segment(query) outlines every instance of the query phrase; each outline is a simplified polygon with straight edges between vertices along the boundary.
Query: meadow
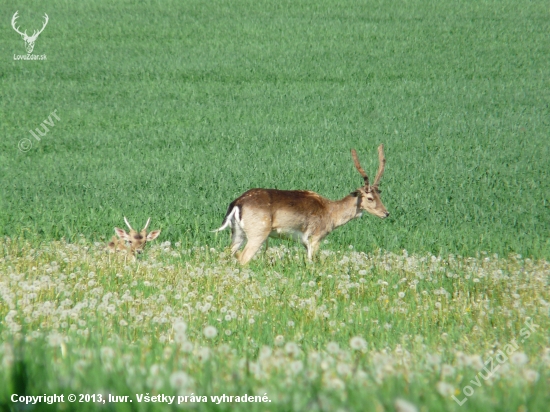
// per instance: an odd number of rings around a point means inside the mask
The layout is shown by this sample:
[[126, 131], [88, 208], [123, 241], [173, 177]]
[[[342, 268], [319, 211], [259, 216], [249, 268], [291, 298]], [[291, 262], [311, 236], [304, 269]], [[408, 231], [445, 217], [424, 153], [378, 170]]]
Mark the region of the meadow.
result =
[[[222, 395], [267, 394], [272, 402], [246, 405], [253, 410], [449, 410], [544, 410], [549, 401], [548, 309], [550, 200], [548, 131], [550, 122], [550, 11], [543, 1], [246, 1], [65, 1], [1, 3], [0, 52], [0, 305], [3, 370], [0, 406], [18, 411], [9, 394], [65, 393]], [[248, 188], [310, 189], [332, 199], [342, 198], [363, 183], [351, 161], [350, 148], [355, 148], [367, 173], [373, 177], [377, 167], [376, 146], [385, 144], [387, 167], [381, 183], [382, 198], [391, 216], [383, 221], [368, 215], [351, 222], [328, 236], [315, 263], [305, 263], [304, 251], [288, 241], [270, 241], [270, 248], [244, 269], [228, 256], [229, 234], [209, 232], [220, 225], [229, 203]], [[138, 261], [104, 252], [115, 226], [123, 227], [123, 215], [138, 227], [151, 217], [151, 229], [162, 228], [162, 234]], [[523, 340], [492, 378], [483, 381], [461, 407], [451, 396], [464, 399], [464, 389], [489, 359], [515, 340]], [[33, 53], [48, 57], [39, 61], [14, 60], [13, 55], [25, 54], [24, 42], [8, 23], [17, 10], [22, 31], [39, 29], [45, 12], [50, 21], [37, 40]], [[31, 133], [55, 111], [59, 118], [39, 142]], [[108, 404], [110, 410], [154, 410], [161, 405], [137, 403]], [[241, 405], [208, 403], [188, 406], [200, 410], [230, 410]], [[66, 410], [95, 410], [96, 404], [65, 405]], [[541, 326], [525, 338], [525, 321]]]

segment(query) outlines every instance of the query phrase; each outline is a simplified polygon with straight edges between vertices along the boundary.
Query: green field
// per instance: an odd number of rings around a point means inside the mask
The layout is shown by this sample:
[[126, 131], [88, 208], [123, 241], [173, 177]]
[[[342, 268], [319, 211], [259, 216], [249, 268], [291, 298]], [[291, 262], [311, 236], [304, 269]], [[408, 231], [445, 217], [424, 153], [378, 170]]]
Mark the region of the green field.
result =
[[[0, 51], [0, 326], [6, 385], [0, 395], [0, 407], [19, 410], [9, 399], [12, 393], [178, 394], [190, 390], [199, 395], [267, 394], [273, 403], [247, 406], [257, 410], [401, 410], [395, 399], [410, 401], [420, 410], [545, 410], [549, 399], [550, 153], [550, 9], [545, 1], [279, 1], [193, 1], [1, 2]], [[375, 147], [384, 143], [387, 165], [381, 184], [382, 198], [391, 216], [383, 221], [369, 215], [351, 222], [328, 236], [315, 263], [306, 263], [304, 250], [287, 241], [270, 241], [271, 248], [242, 270], [228, 255], [229, 233], [215, 234], [231, 201], [249, 188], [308, 189], [332, 199], [342, 198], [363, 183], [349, 156], [354, 147], [371, 178], [379, 167]], [[520, 348], [505, 373], [478, 388], [461, 407], [438, 382], [450, 384], [459, 399], [480, 363], [517, 337], [529, 318], [541, 327]], [[126, 216], [137, 226], [152, 218], [151, 228], [163, 230], [147, 254], [135, 261], [104, 253], [103, 246]], [[9, 23], [18, 10], [18, 25], [29, 34], [42, 26], [44, 12], [50, 19], [32, 53], [48, 57], [40, 61], [13, 60], [25, 52], [25, 44]], [[59, 118], [39, 142], [30, 134], [55, 111]], [[111, 410], [154, 410], [158, 404], [109, 404]], [[172, 373], [187, 373], [188, 388], [170, 384]], [[194, 410], [229, 410], [240, 405], [209, 403]], [[222, 308], [236, 313], [235, 325], [225, 328]], [[202, 332], [207, 325], [216, 326], [217, 336], [209, 341]], [[366, 339], [367, 347], [354, 351], [350, 338]], [[185, 340], [176, 332], [187, 324]], [[201, 310], [208, 301], [216, 310]]]

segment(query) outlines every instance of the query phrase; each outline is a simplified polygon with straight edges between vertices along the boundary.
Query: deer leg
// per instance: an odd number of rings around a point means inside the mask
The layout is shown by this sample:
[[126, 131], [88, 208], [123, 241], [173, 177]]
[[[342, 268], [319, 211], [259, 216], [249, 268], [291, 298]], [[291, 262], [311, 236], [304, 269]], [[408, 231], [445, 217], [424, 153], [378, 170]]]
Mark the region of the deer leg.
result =
[[231, 254], [234, 255], [241, 246], [243, 243], [246, 237], [244, 232], [237, 222], [236, 224], [236, 221], [231, 228], [232, 235], [231, 248]]
[[312, 236], [306, 246], [307, 247], [308, 255], [308, 260], [311, 261], [313, 260], [313, 257], [317, 251], [319, 247], [320, 242], [320, 238]]
[[249, 262], [254, 255], [258, 250], [269, 235], [269, 231], [265, 232], [259, 232], [252, 234], [247, 234], [248, 241], [242, 253], [238, 258], [241, 264], [244, 265]]

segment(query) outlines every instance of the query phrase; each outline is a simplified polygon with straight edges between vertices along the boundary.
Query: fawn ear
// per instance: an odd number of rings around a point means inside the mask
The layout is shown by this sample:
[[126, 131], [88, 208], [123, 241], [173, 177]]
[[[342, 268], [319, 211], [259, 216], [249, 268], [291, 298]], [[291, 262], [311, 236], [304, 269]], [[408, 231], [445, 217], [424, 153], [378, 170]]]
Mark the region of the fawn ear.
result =
[[162, 230], [157, 230], [150, 232], [147, 236], [146, 240], [149, 241], [151, 241], [155, 239], [160, 235], [161, 231]]
[[129, 241], [130, 239], [129, 235], [122, 229], [115, 227], [115, 232], [118, 237], [123, 240]]

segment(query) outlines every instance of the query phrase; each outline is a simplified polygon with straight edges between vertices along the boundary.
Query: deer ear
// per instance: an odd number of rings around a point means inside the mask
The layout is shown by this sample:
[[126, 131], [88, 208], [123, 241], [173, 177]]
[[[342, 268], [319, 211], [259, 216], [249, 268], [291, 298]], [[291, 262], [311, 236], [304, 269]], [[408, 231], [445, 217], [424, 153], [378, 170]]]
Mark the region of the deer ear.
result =
[[123, 240], [129, 241], [130, 239], [128, 234], [122, 229], [115, 227], [115, 232], [118, 237]]
[[160, 235], [161, 231], [162, 230], [157, 230], [150, 232], [147, 236], [147, 241], [151, 241], [155, 239]]

